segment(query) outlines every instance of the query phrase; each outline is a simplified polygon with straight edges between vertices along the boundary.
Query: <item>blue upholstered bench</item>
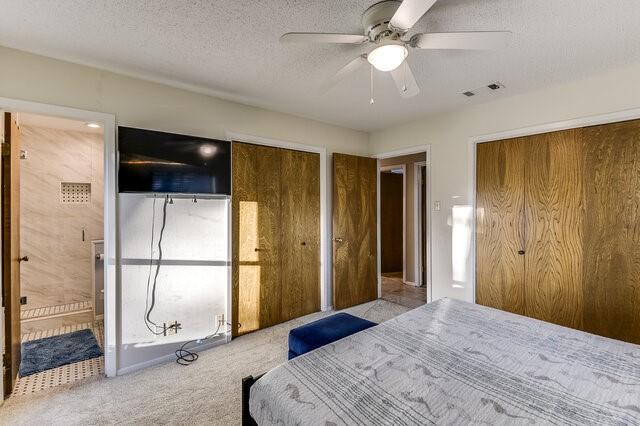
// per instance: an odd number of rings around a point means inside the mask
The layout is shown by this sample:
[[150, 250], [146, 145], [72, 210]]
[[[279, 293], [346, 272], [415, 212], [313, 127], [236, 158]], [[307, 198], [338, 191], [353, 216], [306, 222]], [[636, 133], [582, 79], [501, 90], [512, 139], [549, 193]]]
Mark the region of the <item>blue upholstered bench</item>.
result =
[[325, 345], [331, 343], [358, 332], [377, 325], [376, 323], [345, 313], [338, 313], [307, 324], [291, 330], [288, 339], [289, 348], [288, 357], [289, 360]]

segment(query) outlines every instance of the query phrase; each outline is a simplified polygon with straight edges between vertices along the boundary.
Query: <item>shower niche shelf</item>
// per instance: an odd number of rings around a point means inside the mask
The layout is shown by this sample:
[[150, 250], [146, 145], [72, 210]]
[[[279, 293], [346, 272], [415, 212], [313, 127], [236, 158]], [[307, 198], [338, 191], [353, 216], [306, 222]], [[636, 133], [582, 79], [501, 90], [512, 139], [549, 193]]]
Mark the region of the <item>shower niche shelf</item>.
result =
[[60, 198], [61, 204], [89, 204], [91, 200], [91, 184], [89, 183], [65, 182], [61, 182]]

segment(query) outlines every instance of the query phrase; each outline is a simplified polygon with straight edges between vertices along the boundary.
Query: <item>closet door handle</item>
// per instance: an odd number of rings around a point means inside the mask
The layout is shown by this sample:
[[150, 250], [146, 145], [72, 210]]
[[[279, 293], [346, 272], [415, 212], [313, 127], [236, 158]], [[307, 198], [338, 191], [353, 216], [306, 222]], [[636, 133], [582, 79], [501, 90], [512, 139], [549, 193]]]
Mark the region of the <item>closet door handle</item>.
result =
[[518, 250], [518, 255], [524, 255], [525, 253], [525, 251], [523, 250]]

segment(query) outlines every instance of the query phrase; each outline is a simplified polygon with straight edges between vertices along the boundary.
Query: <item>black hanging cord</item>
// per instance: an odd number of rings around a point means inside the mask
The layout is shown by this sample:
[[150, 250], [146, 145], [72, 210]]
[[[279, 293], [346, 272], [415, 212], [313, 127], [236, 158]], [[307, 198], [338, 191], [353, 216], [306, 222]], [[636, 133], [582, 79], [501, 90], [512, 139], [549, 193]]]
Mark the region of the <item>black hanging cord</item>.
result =
[[196, 361], [200, 357], [195, 351], [186, 349], [186, 346], [192, 343], [207, 340], [218, 335], [221, 326], [224, 325], [224, 321], [219, 321], [217, 328], [215, 332], [201, 339], [196, 339], [188, 341], [182, 344], [180, 348], [175, 351], [176, 359], [176, 363], [181, 364], [179, 365], [187, 366]]
[[[153, 252], [155, 236], [156, 198], [154, 195], [153, 206], [150, 253], [149, 270], [146, 288], [145, 312], [144, 319], [145, 325], [152, 334], [157, 335], [165, 334], [167, 330], [157, 331], [157, 325], [150, 317], [156, 302], [156, 295], [157, 281], [160, 269], [163, 254], [162, 247], [162, 243], [166, 222], [167, 205], [170, 203], [168, 194], [163, 202], [162, 217], [162, 224], [157, 245], [158, 251], [158, 258], [155, 272], [152, 284], [151, 279], [153, 268]], [[186, 346], [192, 343], [207, 340], [218, 335], [222, 325], [226, 325], [223, 321], [219, 321], [215, 332], [203, 338], [188, 341], [182, 344], [180, 348], [175, 351], [176, 358], [176, 362], [181, 365], [185, 366], [189, 365], [198, 359], [199, 355], [194, 351], [186, 349]], [[179, 328], [180, 324], [173, 324], [166, 328]], [[149, 305], [149, 289], [151, 286], [151, 302]]]
[[[150, 316], [155, 306], [157, 282], [158, 277], [161, 266], [162, 256], [162, 243], [164, 232], [166, 225], [166, 218], [167, 206], [169, 203], [169, 196], [167, 195], [164, 201], [162, 213], [162, 224], [157, 246], [158, 248], [158, 259], [152, 286], [151, 291], [151, 302], [149, 306], [149, 287], [151, 279], [151, 275], [153, 260], [153, 247], [155, 220], [155, 199], [154, 197], [153, 212], [153, 219], [151, 245], [151, 255], [149, 272], [147, 284], [147, 292], [144, 321], [149, 331], [155, 335], [165, 334], [166, 330], [158, 332], [157, 329], [157, 324], [151, 320]], [[180, 324], [173, 324], [167, 328], [178, 328]], [[153, 325], [156, 328], [152, 328], [149, 324]]]
[[147, 316], [149, 297], [149, 288], [150, 286], [153, 267], [153, 254], [155, 231], [156, 202], [156, 196], [154, 195], [153, 203], [152, 208], [152, 216], [151, 239], [150, 247], [149, 264], [149, 269], [147, 282], [146, 286], [145, 307], [143, 318], [145, 325], [151, 333], [156, 333], [157, 330], [151, 328], [147, 320]]

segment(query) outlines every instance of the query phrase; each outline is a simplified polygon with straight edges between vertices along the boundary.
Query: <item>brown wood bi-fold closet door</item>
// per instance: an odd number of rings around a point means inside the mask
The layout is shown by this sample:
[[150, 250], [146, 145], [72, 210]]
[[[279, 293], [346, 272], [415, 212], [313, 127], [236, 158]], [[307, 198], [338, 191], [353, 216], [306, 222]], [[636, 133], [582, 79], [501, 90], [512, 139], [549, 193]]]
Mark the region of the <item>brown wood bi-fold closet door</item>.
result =
[[476, 299], [477, 303], [520, 314], [525, 313], [524, 296], [524, 258], [521, 254], [525, 246], [524, 225], [524, 166], [525, 162], [524, 143], [520, 138], [498, 142], [484, 143], [477, 147], [477, 193], [476, 197], [477, 213], [477, 221], [476, 225], [477, 243]]
[[477, 148], [476, 205], [477, 228], [476, 243], [476, 299], [478, 303], [610, 337], [640, 344], [640, 257], [640, 121], [624, 122], [555, 132], [508, 140], [479, 144]]
[[319, 155], [251, 144], [233, 142], [232, 154], [232, 316], [232, 335], [237, 336], [320, 310], [320, 206]]
[[640, 344], [640, 120], [584, 128], [581, 132], [585, 142], [583, 148], [585, 153], [584, 172], [587, 182], [584, 186], [585, 199], [584, 220], [584, 256], [583, 263], [584, 285], [584, 327], [586, 331]]
[[288, 320], [320, 310], [320, 214], [320, 166], [318, 154], [282, 149], [281, 154], [281, 209], [282, 255], [281, 262], [282, 278], [282, 320]]
[[340, 309], [377, 299], [377, 215], [376, 210], [377, 188], [377, 161], [371, 158], [342, 154], [333, 154], [333, 309]]

